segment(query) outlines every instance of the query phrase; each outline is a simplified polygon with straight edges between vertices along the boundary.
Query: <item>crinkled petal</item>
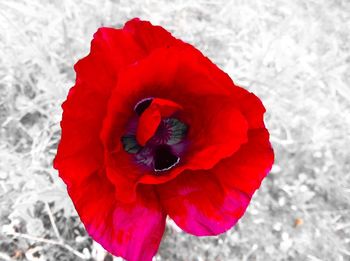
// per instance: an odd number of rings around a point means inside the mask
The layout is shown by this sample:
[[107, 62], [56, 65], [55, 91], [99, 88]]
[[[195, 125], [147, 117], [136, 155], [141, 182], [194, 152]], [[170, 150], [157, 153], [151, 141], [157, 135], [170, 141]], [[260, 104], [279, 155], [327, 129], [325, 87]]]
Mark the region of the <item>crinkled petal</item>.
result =
[[159, 205], [159, 202], [153, 189], [151, 186], [144, 186], [139, 188], [137, 198], [134, 202], [127, 204], [122, 203], [115, 198], [114, 186], [102, 175], [95, 173], [84, 180], [84, 182], [78, 186], [72, 186], [68, 190], [80, 217], [91, 237], [102, 245], [108, 251], [116, 256], [120, 256], [129, 261], [140, 261], [138, 260], [150, 261], [157, 251], [165, 228], [165, 215]]
[[274, 161], [274, 153], [269, 140], [269, 132], [265, 129], [261, 128], [259, 129], [252, 129], [248, 131], [249, 142], [242, 146], [238, 152], [228, 159], [224, 160], [213, 169], [213, 171], [220, 182], [222, 184], [228, 189], [238, 189], [251, 197], [257, 188], [259, 188], [262, 181], [270, 171]]
[[140, 47], [147, 53], [149, 53], [158, 48], [167, 47], [177, 44], [181, 44], [183, 42], [173, 37], [170, 33], [160, 26], [156, 26], [147, 21], [142, 21], [138, 18], [134, 18], [126, 23], [124, 27], [124, 30], [131, 34]]
[[269, 140], [269, 136], [267, 130], [263, 129], [249, 130], [249, 142], [243, 145], [237, 153], [233, 156], [223, 160], [212, 169], [207, 171], [186, 171], [171, 181], [157, 186], [158, 193], [163, 206], [168, 214], [176, 223], [181, 228], [185, 231], [194, 235], [200, 236], [209, 235], [216, 235], [224, 232], [233, 226], [244, 213], [249, 202], [256, 189], [260, 187], [261, 182], [271, 168], [274, 158], [273, 152]]
[[115, 85], [118, 77], [119, 69], [127, 64], [131, 63], [143, 55], [142, 51], [134, 41], [132, 37], [123, 31], [110, 28], [102, 28], [97, 31], [91, 44], [91, 50], [89, 55], [79, 61], [75, 66], [77, 77], [75, 86], [70, 91], [66, 101], [62, 104], [63, 114], [61, 123], [62, 131], [61, 140], [58, 149], [57, 155], [54, 162], [54, 167], [59, 170], [61, 176], [69, 186], [73, 183], [78, 183], [95, 171], [103, 166], [103, 147], [99, 137], [102, 125], [103, 119], [106, 113], [106, 105], [110, 96], [111, 91]]
[[239, 109], [242, 114], [246, 120], [248, 125], [249, 130], [250, 129], [254, 129], [265, 128], [264, 119], [265, 108], [262, 103], [260, 99], [255, 95], [240, 87], [236, 87], [235, 89], [234, 87], [235, 97], [237, 98], [239, 106]]

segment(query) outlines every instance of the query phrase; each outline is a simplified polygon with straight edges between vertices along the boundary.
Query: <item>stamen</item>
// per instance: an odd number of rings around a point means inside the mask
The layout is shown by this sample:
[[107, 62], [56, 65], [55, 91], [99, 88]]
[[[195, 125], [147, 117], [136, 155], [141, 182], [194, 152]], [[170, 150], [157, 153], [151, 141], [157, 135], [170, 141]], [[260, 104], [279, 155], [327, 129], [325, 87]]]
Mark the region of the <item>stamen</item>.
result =
[[137, 136], [133, 135], [129, 134], [131, 135], [126, 135], [121, 137], [121, 141], [123, 145], [124, 150], [129, 153], [131, 154], [135, 154], [139, 152], [142, 148], [137, 142], [136, 137]]
[[170, 133], [170, 136], [167, 142], [168, 145], [173, 145], [178, 143], [182, 141], [186, 135], [187, 134], [188, 128], [186, 124], [175, 118], [169, 118], [164, 120], [165, 125], [168, 127], [168, 133]]

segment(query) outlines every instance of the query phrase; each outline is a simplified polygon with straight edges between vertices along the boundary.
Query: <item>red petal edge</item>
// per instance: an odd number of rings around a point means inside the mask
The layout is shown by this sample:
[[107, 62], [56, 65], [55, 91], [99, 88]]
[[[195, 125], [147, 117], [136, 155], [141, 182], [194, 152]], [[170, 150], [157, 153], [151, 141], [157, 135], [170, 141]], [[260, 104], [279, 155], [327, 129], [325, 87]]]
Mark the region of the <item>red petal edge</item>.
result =
[[103, 147], [99, 135], [106, 112], [106, 107], [110, 94], [116, 83], [119, 71], [121, 67], [133, 62], [143, 55], [142, 51], [134, 41], [132, 37], [121, 30], [109, 28], [100, 28], [95, 34], [91, 45], [91, 49], [89, 55], [78, 61], [74, 68], [77, 74], [75, 86], [69, 92], [67, 99], [62, 105], [63, 111], [61, 124], [62, 132], [61, 138], [56, 157], [54, 161], [54, 167], [59, 170], [60, 175], [67, 185], [78, 183], [103, 166]]

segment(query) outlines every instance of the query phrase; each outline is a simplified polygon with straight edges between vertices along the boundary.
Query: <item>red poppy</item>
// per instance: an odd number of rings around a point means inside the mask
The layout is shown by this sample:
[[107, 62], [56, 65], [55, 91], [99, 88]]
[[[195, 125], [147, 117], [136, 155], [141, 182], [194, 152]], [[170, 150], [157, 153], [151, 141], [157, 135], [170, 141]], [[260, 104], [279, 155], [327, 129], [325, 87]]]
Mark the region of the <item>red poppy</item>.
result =
[[89, 55], [75, 64], [76, 82], [63, 105], [62, 135], [54, 165], [67, 186], [68, 192], [89, 234], [108, 251], [129, 260], [151, 260], [156, 253], [164, 231], [166, 216], [171, 217], [182, 230], [197, 236], [217, 235], [231, 228], [244, 213], [253, 194], [270, 169], [274, 156], [263, 120], [264, 108], [260, 100], [253, 94], [235, 85], [229, 77], [199, 51], [192, 46], [175, 38], [163, 28], [138, 19], [132, 19], [122, 29], [100, 28], [94, 36]]

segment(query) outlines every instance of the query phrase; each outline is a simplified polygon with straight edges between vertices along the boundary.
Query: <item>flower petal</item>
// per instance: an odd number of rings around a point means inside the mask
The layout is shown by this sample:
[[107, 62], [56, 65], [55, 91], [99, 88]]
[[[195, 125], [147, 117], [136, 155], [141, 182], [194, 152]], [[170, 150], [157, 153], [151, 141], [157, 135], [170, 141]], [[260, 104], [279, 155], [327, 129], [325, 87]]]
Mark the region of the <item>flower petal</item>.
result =
[[57, 155], [54, 162], [54, 167], [59, 170], [61, 177], [65, 180], [68, 185], [79, 182], [83, 179], [88, 176], [103, 165], [103, 148], [99, 136], [103, 119], [106, 113], [106, 105], [110, 96], [111, 91], [115, 85], [118, 77], [119, 69], [127, 64], [131, 63], [143, 55], [142, 51], [134, 41], [132, 37], [123, 31], [109, 28], [102, 28], [97, 31], [91, 44], [91, 50], [89, 55], [79, 61], [75, 66], [77, 77], [75, 85], [70, 91], [66, 100], [62, 106], [63, 110], [63, 114], [61, 123], [62, 131], [61, 140], [58, 149]]
[[137, 131], [136, 134], [136, 138], [138, 142], [141, 146], [144, 146], [147, 142], [155, 133], [161, 121], [161, 116], [160, 112], [157, 108], [153, 107], [150, 106], [150, 107], [146, 109], [140, 117], [138, 123]]
[[269, 136], [267, 130], [263, 129], [249, 131], [249, 142], [243, 145], [237, 153], [233, 156], [223, 160], [212, 169], [207, 171], [186, 171], [171, 181], [157, 186], [159, 197], [164, 208], [168, 214], [177, 224], [181, 228], [185, 231], [194, 235], [200, 236], [209, 235], [216, 235], [224, 232], [233, 226], [244, 213], [247, 206], [255, 190], [259, 188], [262, 180], [268, 173], [273, 163], [274, 155], [269, 140]]
[[231, 157], [219, 163], [213, 170], [220, 183], [224, 185], [228, 190], [233, 189], [238, 189], [250, 196], [254, 195], [255, 190], [259, 188], [262, 181], [270, 171], [274, 161], [274, 153], [269, 140], [269, 134], [267, 130], [262, 128], [260, 129], [252, 129], [248, 131], [249, 142], [243, 145], [238, 152]]
[[260, 99], [252, 93], [251, 93], [244, 89], [240, 87], [236, 87], [234, 90], [236, 96], [238, 101], [240, 111], [246, 120], [248, 124], [248, 128], [251, 129], [265, 128], [264, 119], [265, 108], [262, 103]]
[[158, 200], [152, 187], [150, 186], [144, 186], [139, 188], [136, 202], [128, 204], [124, 204], [118, 201], [115, 197], [114, 187], [107, 179], [98, 173], [94, 173], [79, 186], [72, 186], [68, 190], [81, 219], [92, 238], [98, 242], [108, 251], [116, 256], [120, 256], [129, 261], [136, 261], [141, 260], [150, 261], [157, 251], [165, 228], [165, 215], [160, 208]]
[[244, 193], [235, 189], [228, 191], [224, 190], [221, 183], [217, 179], [211, 170], [201, 171], [185, 171], [174, 179], [166, 183], [157, 186], [160, 199], [165, 210], [168, 214], [175, 222], [179, 227], [188, 233], [198, 236], [216, 235], [225, 232], [233, 226], [243, 214], [251, 199]]
[[126, 23], [124, 27], [124, 30], [130, 33], [141, 48], [147, 53], [149, 53], [155, 49], [158, 48], [171, 46], [175, 44], [180, 44], [183, 42], [173, 37], [170, 33], [160, 26], [153, 26], [150, 22], [146, 21], [142, 21], [138, 18], [134, 18]]

